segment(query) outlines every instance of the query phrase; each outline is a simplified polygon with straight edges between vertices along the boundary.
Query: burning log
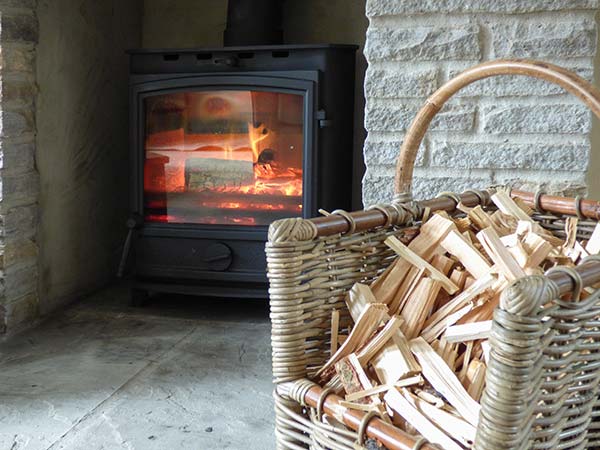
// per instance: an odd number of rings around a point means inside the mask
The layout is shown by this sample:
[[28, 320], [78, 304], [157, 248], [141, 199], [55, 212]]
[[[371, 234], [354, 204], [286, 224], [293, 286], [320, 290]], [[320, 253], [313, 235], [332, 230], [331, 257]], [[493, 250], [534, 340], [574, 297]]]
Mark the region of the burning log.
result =
[[224, 188], [235, 188], [240, 186], [254, 183], [254, 169], [252, 161], [219, 159], [213, 158], [187, 158], [185, 165], [185, 186], [187, 191], [195, 191], [216, 190]]

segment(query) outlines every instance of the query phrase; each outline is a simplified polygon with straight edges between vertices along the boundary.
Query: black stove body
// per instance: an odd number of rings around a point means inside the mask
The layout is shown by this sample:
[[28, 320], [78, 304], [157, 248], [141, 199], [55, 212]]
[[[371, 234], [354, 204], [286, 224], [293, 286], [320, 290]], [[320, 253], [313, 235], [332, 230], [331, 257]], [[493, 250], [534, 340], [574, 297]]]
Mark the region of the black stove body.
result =
[[130, 50], [131, 156], [132, 227], [131, 252], [135, 289], [139, 296], [149, 291], [257, 298], [266, 296], [266, 264], [264, 249], [269, 223], [282, 217], [314, 217], [319, 209], [350, 208], [355, 46], [347, 45], [272, 45], [264, 46], [174, 50]]

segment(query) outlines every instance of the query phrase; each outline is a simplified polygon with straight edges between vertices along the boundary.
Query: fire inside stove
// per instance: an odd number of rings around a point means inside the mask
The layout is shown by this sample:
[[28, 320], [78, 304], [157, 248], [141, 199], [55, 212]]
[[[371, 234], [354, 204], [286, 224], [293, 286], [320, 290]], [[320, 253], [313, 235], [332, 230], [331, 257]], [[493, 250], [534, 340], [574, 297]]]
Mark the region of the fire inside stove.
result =
[[222, 90], [183, 92], [152, 96], [145, 99], [146, 125], [144, 179], [145, 220], [154, 222], [243, 225], [266, 225], [279, 218], [300, 216], [302, 212], [303, 112], [303, 97], [297, 94], [257, 91]]

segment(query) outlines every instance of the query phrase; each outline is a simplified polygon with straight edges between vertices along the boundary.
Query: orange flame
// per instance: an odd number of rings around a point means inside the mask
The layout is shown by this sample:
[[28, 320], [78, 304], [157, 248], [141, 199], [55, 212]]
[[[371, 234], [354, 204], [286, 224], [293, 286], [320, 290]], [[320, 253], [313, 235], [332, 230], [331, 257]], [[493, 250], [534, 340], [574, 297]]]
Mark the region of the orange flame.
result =
[[[252, 124], [248, 124], [248, 135], [237, 134], [227, 135], [203, 135], [185, 134], [182, 141], [181, 133], [170, 132], [150, 134], [146, 143], [147, 154], [145, 168], [144, 184], [146, 192], [175, 194], [189, 192], [185, 181], [186, 161], [190, 158], [202, 158], [249, 161], [252, 157], [254, 176], [250, 182], [241, 185], [232, 183], [225, 185], [214, 186], [198, 192], [197, 205], [201, 208], [221, 210], [224, 218], [233, 223], [249, 225], [255, 223], [251, 211], [280, 212], [281, 217], [299, 215], [302, 210], [303, 177], [302, 169], [285, 166], [276, 160], [272, 162], [258, 162], [260, 153], [259, 143], [270, 136], [268, 130], [262, 125], [255, 128]], [[148, 219], [156, 221], [179, 222], [173, 217], [156, 215]], [[222, 223], [216, 218], [202, 215], [202, 210], [198, 209], [203, 223]]]
[[252, 123], [248, 123], [248, 135], [253, 154], [253, 162], [255, 163], [258, 161], [260, 152], [258, 147], [258, 143], [268, 137], [269, 132], [263, 124], [261, 124], [255, 128]]

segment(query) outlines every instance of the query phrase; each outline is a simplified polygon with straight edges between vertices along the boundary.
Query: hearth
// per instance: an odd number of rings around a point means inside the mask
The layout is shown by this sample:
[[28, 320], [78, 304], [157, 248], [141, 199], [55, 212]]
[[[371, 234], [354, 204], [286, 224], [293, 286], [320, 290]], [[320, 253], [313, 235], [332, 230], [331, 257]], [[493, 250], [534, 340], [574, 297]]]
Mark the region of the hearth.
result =
[[149, 290], [214, 295], [261, 297], [266, 295], [264, 244], [269, 222], [286, 217], [309, 217], [317, 214], [317, 209], [350, 208], [353, 96], [355, 45], [270, 45], [178, 50], [131, 50], [131, 108], [132, 210], [129, 243], [135, 282], [135, 298], [139, 300]]

